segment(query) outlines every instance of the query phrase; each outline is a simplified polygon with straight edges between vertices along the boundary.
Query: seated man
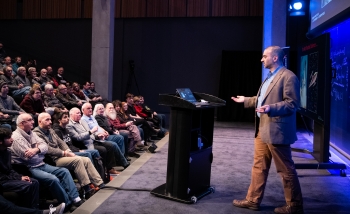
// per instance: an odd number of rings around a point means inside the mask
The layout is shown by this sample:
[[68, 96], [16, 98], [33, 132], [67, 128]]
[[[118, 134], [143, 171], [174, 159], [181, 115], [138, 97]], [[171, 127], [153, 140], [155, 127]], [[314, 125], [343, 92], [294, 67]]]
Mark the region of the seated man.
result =
[[12, 137], [14, 141], [10, 149], [12, 153], [12, 159], [14, 163], [26, 165], [34, 178], [39, 181], [39, 183], [47, 187], [53, 196], [60, 203], [64, 202], [67, 206], [72, 211], [82, 204], [83, 202], [79, 196], [78, 192], [70, 173], [67, 169], [53, 166], [45, 164], [43, 160], [48, 150], [48, 145], [31, 130], [33, 127], [34, 122], [30, 114], [20, 114], [17, 119], [17, 128], [13, 133]]
[[63, 105], [69, 109], [76, 107], [80, 108], [82, 106], [82, 102], [81, 101], [77, 101], [71, 97], [70, 96], [67, 92], [67, 86], [62, 84], [61, 83], [58, 87], [58, 92], [56, 96], [59, 101], [60, 99], [60, 101]]
[[72, 108], [69, 113], [70, 115], [70, 119], [67, 128], [70, 134], [71, 138], [73, 142], [83, 142], [85, 147], [89, 149], [93, 149], [94, 148], [99, 151], [99, 152], [102, 157], [106, 167], [110, 174], [117, 174], [121, 173], [117, 171], [112, 167], [116, 166], [116, 162], [117, 156], [114, 154], [121, 154], [119, 147], [114, 145], [112, 142], [96, 140], [94, 134], [98, 129], [98, 127], [95, 127], [91, 130], [87, 127], [82, 126], [80, 123], [81, 117], [81, 111], [77, 108]]
[[58, 108], [59, 110], [64, 112], [68, 112], [68, 111], [64, 105], [56, 98], [53, 91], [54, 91], [53, 86], [50, 84], [46, 84], [45, 86], [45, 90], [43, 96], [44, 107], [45, 107], [47, 113], [49, 109], [49, 113], [52, 115], [54, 111], [54, 108]]
[[[69, 121], [68, 113], [66, 112], [57, 112], [52, 116], [55, 118], [53, 128], [58, 137], [64, 141], [68, 146], [71, 151], [75, 154], [79, 156], [88, 157], [94, 165], [96, 169], [99, 169], [101, 163], [103, 169], [104, 167], [99, 152], [95, 149], [86, 149], [86, 146], [83, 150], [79, 148], [74, 145], [70, 136], [69, 132], [66, 127], [68, 125]], [[105, 170], [100, 170], [102, 171], [98, 171], [101, 177], [102, 178], [107, 181], [104, 171]]]
[[[98, 127], [96, 134], [99, 140], [106, 140], [112, 142], [119, 147], [119, 148], [123, 155], [125, 155], [125, 148], [124, 139], [125, 138], [120, 135], [114, 135], [116, 134], [111, 135], [105, 130], [101, 127], [93, 116], [92, 113], [93, 115], [92, 107], [90, 103], [85, 103], [82, 108], [83, 115], [80, 122], [83, 126], [85, 125], [89, 127], [89, 129], [91, 129], [95, 127]], [[127, 165], [123, 165], [124, 167]]]
[[55, 207], [54, 207], [51, 205], [50, 204], [49, 209], [44, 210], [40, 210], [36, 209], [26, 208], [14, 205], [14, 204], [7, 200], [1, 195], [0, 196], [0, 209], [3, 213], [10, 214], [54, 214], [63, 214], [65, 207], [65, 203], [61, 203], [59, 206]]
[[54, 86], [54, 83], [47, 74], [47, 71], [44, 67], [42, 70], [41, 68], [39, 79], [38, 77], [38, 82], [40, 83], [42, 87], [46, 85], [47, 84], [52, 84], [50, 85]]
[[23, 96], [29, 93], [30, 87], [31, 86], [26, 86], [21, 83], [17, 85], [15, 80], [12, 75], [12, 67], [7, 66], [5, 69], [4, 75], [0, 75], [0, 80], [4, 81], [8, 86], [9, 88], [9, 93], [13, 96]]
[[57, 74], [55, 78], [57, 80], [58, 84], [66, 84], [67, 82], [67, 81], [63, 76], [64, 72], [64, 68], [63, 67], [59, 67], [57, 71]]
[[85, 157], [76, 156], [69, 148], [65, 142], [58, 137], [53, 129], [51, 129], [51, 116], [47, 113], [41, 113], [38, 117], [39, 126], [34, 129], [33, 132], [46, 142], [48, 146], [48, 150], [47, 154], [50, 155], [55, 162], [57, 166], [64, 167], [70, 170], [73, 170], [75, 175], [79, 181], [85, 192], [85, 197], [88, 198], [94, 193], [90, 186], [91, 183], [98, 187], [102, 188], [104, 185], [103, 181], [100, 176], [91, 162], [89, 158]]
[[8, 147], [11, 147], [13, 140], [11, 137], [12, 133], [11, 130], [4, 128], [0, 128], [0, 184], [3, 191], [15, 192], [19, 194], [20, 198], [19, 202], [21, 206], [34, 209], [38, 208], [39, 202], [39, 184], [37, 180], [29, 177], [20, 175], [16, 171], [12, 169], [11, 160], [11, 151], [7, 150]]
[[47, 72], [47, 76], [51, 81], [52, 79], [53, 87], [56, 88], [57, 88], [59, 84], [59, 83], [55, 78], [53, 72], [53, 70], [51, 66], [47, 66], [46, 68]]
[[91, 87], [90, 82], [86, 81], [84, 85], [83, 84], [83, 89], [82, 91], [85, 95], [86, 96], [91, 100], [95, 102], [99, 102], [103, 103], [104, 100], [103, 99], [100, 95], [91, 91], [90, 88]]
[[14, 78], [16, 85], [20, 85], [21, 84], [25, 87], [29, 86], [30, 88], [31, 86], [32, 85], [30, 81], [26, 76], [26, 71], [25, 67], [22, 66], [17, 69], [17, 76]]
[[22, 109], [17, 104], [12, 97], [8, 95], [9, 90], [8, 86], [6, 82], [0, 80], [0, 110], [3, 114], [7, 114], [11, 117], [7, 118], [8, 119], [8, 123], [12, 126], [14, 126], [14, 122], [17, 115], [25, 113], [26, 112]]
[[37, 77], [37, 72], [35, 67], [29, 67], [28, 70], [27, 78], [28, 78], [31, 84], [31, 85], [36, 84], [42, 85], [39, 82], [39, 77]]

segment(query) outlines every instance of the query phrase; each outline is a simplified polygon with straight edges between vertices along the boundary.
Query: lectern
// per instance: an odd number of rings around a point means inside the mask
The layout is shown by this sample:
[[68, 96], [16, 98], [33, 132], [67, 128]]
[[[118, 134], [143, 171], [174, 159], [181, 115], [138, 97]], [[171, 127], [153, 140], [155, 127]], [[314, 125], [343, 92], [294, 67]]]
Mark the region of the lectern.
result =
[[186, 203], [194, 203], [201, 198], [215, 191], [210, 185], [211, 167], [213, 157], [212, 151], [213, 139], [214, 117], [215, 107], [225, 106], [225, 101], [214, 96], [202, 93], [193, 93], [197, 100], [203, 99], [209, 102], [204, 105], [197, 105], [187, 101], [173, 94], [159, 94], [159, 104], [171, 107], [170, 114], [170, 124], [169, 137], [168, 158], [166, 183], [152, 190], [151, 194], [168, 199]]

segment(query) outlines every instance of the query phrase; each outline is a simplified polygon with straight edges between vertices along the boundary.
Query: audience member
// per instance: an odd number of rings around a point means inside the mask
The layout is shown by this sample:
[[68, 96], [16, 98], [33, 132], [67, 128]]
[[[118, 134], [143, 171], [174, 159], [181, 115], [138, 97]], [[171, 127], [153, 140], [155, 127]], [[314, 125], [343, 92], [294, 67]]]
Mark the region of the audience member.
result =
[[68, 111], [64, 105], [58, 100], [54, 94], [54, 90], [52, 85], [50, 84], [46, 84], [44, 88], [45, 88], [44, 94], [43, 95], [44, 107], [45, 107], [47, 112], [48, 112], [52, 115], [54, 111], [54, 108], [58, 108], [59, 110], [64, 112], [68, 112]]
[[31, 87], [31, 85], [32, 85], [30, 81], [26, 76], [26, 71], [25, 67], [21, 66], [19, 68], [18, 66], [17, 72], [17, 76], [14, 78], [16, 85], [20, 85], [21, 83], [25, 88], [26, 86]]
[[[96, 104], [94, 108], [93, 115], [97, 122], [99, 126], [103, 129], [110, 135], [119, 135], [123, 137], [124, 141], [124, 147], [128, 148], [128, 143], [129, 141], [128, 134], [126, 133], [121, 134], [117, 129], [112, 129], [107, 117], [105, 116], [104, 115], [104, 108], [103, 104], [99, 104]], [[127, 158], [127, 153], [124, 153], [125, 157]], [[144, 146], [142, 143], [142, 147]]]
[[84, 94], [80, 88], [80, 86], [77, 82], [73, 82], [72, 87], [73, 91], [72, 91], [74, 95], [78, 98], [83, 101], [89, 101], [89, 98]]
[[[3, 68], [10, 67], [12, 68], [12, 62], [11, 64], [12, 60], [11, 57], [7, 56], [4, 58], [3, 64]], [[15, 72], [13, 71], [10, 72], [12, 73], [10, 74], [15, 75]]]
[[17, 56], [16, 58], [15, 56], [15, 61], [12, 65], [13, 73], [14, 75], [18, 74], [17, 71], [20, 66], [22, 66], [21, 59], [21, 57]]
[[65, 142], [71, 151], [75, 154], [79, 156], [88, 157], [95, 166], [96, 169], [95, 161], [93, 160], [100, 159], [101, 159], [99, 152], [95, 149], [85, 149], [83, 150], [79, 148], [74, 145], [69, 133], [68, 129], [65, 127], [68, 125], [69, 121], [68, 112], [56, 112], [53, 117], [55, 118], [54, 120], [53, 129], [59, 138]]
[[38, 117], [39, 126], [33, 130], [38, 136], [46, 142], [48, 146], [48, 150], [47, 154], [50, 155], [55, 162], [56, 166], [63, 167], [73, 171], [79, 182], [83, 188], [87, 200], [94, 192], [94, 189], [89, 188], [91, 183], [97, 187], [104, 186], [103, 181], [93, 165], [89, 158], [85, 157], [76, 156], [69, 148], [66, 143], [57, 136], [55, 132], [51, 127], [51, 118], [50, 114], [46, 113], [41, 113]]
[[51, 66], [47, 66], [46, 68], [47, 72], [47, 76], [48, 76], [50, 80], [51, 78], [53, 85], [53, 87], [57, 88], [59, 85], [58, 81], [56, 80], [54, 76], [52, 67]]
[[35, 67], [29, 67], [28, 70], [27, 78], [28, 78], [32, 86], [34, 84], [38, 84], [40, 85], [39, 81], [39, 77], [37, 77], [37, 72]]
[[71, 97], [70, 96], [67, 92], [67, 86], [63, 84], [60, 84], [58, 87], [58, 92], [56, 96], [57, 100], [58, 98], [62, 104], [68, 109], [70, 109], [74, 107], [78, 107], [78, 108], [82, 106], [82, 102], [81, 101], [77, 101]]
[[[144, 136], [145, 142], [155, 142], [151, 140], [151, 136], [154, 135], [158, 135], [158, 132], [160, 131], [155, 130], [147, 121], [142, 118], [135, 116], [132, 119], [130, 112], [128, 111], [129, 107], [128, 103], [115, 101], [113, 104], [117, 112], [117, 116], [121, 123], [125, 123], [128, 121], [133, 121], [133, 124], [137, 126], [140, 126], [141, 124], [141, 128], [142, 128], [144, 132]], [[118, 105], [119, 107], [119, 108], [117, 107]], [[133, 106], [130, 107], [133, 108]]]
[[118, 135], [109, 135], [108, 132], [99, 126], [96, 120], [92, 115], [92, 107], [90, 103], [84, 103], [82, 107], [83, 116], [81, 118], [80, 123], [84, 126], [91, 130], [95, 127], [99, 127], [95, 134], [95, 137], [100, 140], [105, 140], [111, 142], [112, 142], [114, 147], [118, 147], [118, 151], [116, 148], [115, 151], [117, 152], [116, 156], [121, 165], [125, 168], [129, 166], [129, 164], [127, 160], [124, 156], [125, 156], [125, 150], [124, 139], [122, 136]]
[[[81, 119], [81, 111], [77, 108], [72, 108], [69, 113], [70, 115], [70, 120], [67, 126], [71, 138], [73, 142], [84, 142], [85, 147], [88, 149], [94, 149], [98, 150], [110, 174], [120, 174], [112, 167], [116, 166], [116, 161], [119, 157], [121, 159], [124, 157], [121, 152], [118, 146], [117, 146], [112, 142], [98, 140], [98, 136], [94, 136], [98, 129], [97, 125], [91, 129], [83, 122], [84, 126], [80, 123]], [[123, 159], [118, 161], [125, 162]]]
[[85, 100], [82, 100], [73, 93], [73, 88], [71, 86], [67, 86], [67, 94], [76, 101], [81, 101], [79, 102], [84, 103], [88, 102], [88, 101], [84, 99]]
[[36, 65], [36, 60], [34, 59], [30, 59], [30, 57], [27, 61], [27, 64], [25, 66], [27, 70], [31, 67], [35, 67], [36, 69], [37, 63]]
[[17, 104], [11, 96], [7, 95], [9, 90], [8, 86], [7, 86], [6, 82], [0, 80], [0, 90], [1, 88], [0, 95], [0, 111], [4, 114], [9, 114], [11, 119], [8, 119], [9, 123], [10, 121], [13, 128], [14, 125], [14, 121], [16, 120], [16, 117], [17, 115], [25, 113], [26, 112], [17, 105]]
[[144, 144], [144, 142], [141, 137], [140, 132], [138, 127], [134, 125], [132, 121], [129, 121], [125, 123], [121, 123], [118, 117], [117, 118], [117, 113], [112, 103], [108, 103], [106, 106], [106, 110], [105, 110], [104, 114], [107, 118], [110, 124], [113, 129], [119, 130], [120, 133], [124, 133], [128, 135], [128, 138], [131, 138], [131, 142], [129, 143], [128, 150], [128, 155], [131, 157], [139, 157], [139, 155], [135, 153], [135, 146], [141, 146], [141, 148]]
[[41, 68], [39, 79], [38, 77], [38, 82], [40, 83], [42, 87], [48, 84], [52, 84], [50, 85], [54, 86], [54, 83], [47, 74], [47, 71], [44, 67], [42, 70]]
[[42, 92], [40, 88], [40, 85], [36, 84], [34, 84], [32, 88], [29, 93], [29, 94], [26, 95], [20, 104], [20, 107], [27, 113], [31, 114], [34, 118], [37, 125], [37, 119], [39, 114], [46, 111], [45, 110], [43, 103], [41, 99]]
[[0, 209], [3, 213], [10, 214], [63, 214], [65, 207], [65, 203], [62, 203], [56, 207], [52, 207], [54, 206], [50, 204], [49, 209], [43, 210], [34, 209], [22, 207], [18, 206], [7, 200], [1, 195], [0, 196]]
[[91, 87], [90, 82], [87, 81], [83, 86], [83, 90], [82, 91], [85, 95], [87, 97], [91, 100], [97, 102], [102, 102], [103, 98], [98, 94], [91, 91], [90, 88]]
[[8, 85], [9, 91], [12, 96], [23, 96], [29, 93], [30, 88], [30, 84], [29, 86], [26, 86], [21, 83], [20, 83], [17, 85], [15, 80], [13, 76], [12, 75], [12, 67], [7, 66], [5, 69], [4, 75], [0, 75], [0, 80], [4, 81]]
[[63, 77], [64, 69], [63, 67], [59, 67], [57, 71], [57, 74], [55, 78], [57, 80], [58, 84], [66, 84], [67, 82], [67, 80]]
[[38, 208], [39, 202], [39, 184], [37, 180], [29, 177], [18, 174], [15, 170], [12, 169], [11, 160], [11, 151], [7, 150], [12, 145], [13, 141], [11, 136], [12, 134], [11, 130], [4, 128], [0, 128], [0, 184], [3, 191], [15, 192], [19, 194], [20, 200], [19, 199], [20, 204], [18, 205], [25, 207], [34, 209]]
[[32, 131], [34, 122], [32, 118], [29, 114], [23, 114], [18, 117], [16, 122], [17, 128], [13, 133], [12, 137], [14, 141], [11, 147], [12, 159], [14, 163], [25, 164], [28, 168], [32, 175], [32, 177], [39, 181], [40, 184], [46, 186], [54, 197], [60, 203], [64, 202], [67, 206], [72, 211], [82, 204], [83, 202], [79, 196], [78, 192], [70, 173], [67, 169], [46, 164], [43, 160], [48, 150], [48, 145]]
[[166, 128], [166, 124], [165, 122], [166, 116], [164, 114], [160, 114], [156, 112], [151, 110], [147, 105], [145, 105], [144, 101], [144, 97], [139, 95], [138, 98], [139, 96], [139, 103], [143, 108], [145, 113], [148, 114], [154, 115], [158, 116], [160, 120], [159, 119], [160, 123], [160, 126], [165, 129]]

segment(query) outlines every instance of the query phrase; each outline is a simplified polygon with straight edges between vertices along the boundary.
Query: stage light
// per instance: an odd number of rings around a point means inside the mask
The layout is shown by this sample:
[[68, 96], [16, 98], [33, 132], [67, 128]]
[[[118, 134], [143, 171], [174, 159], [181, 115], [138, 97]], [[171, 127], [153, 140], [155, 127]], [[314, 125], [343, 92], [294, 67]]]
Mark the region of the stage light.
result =
[[305, 15], [305, 3], [304, 1], [300, 1], [293, 0], [291, 1], [290, 1], [289, 5], [289, 9], [288, 9], [290, 17], [291, 16], [301, 16]]

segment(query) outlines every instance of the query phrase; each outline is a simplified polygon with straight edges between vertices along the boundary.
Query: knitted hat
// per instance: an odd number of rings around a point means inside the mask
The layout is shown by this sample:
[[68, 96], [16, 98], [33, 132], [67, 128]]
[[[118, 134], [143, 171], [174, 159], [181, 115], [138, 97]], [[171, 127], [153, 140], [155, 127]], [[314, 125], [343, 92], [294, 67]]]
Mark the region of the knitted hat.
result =
[[0, 81], [0, 91], [2, 87], [6, 84], [7, 86], [7, 83], [5, 81], [1, 80]]

